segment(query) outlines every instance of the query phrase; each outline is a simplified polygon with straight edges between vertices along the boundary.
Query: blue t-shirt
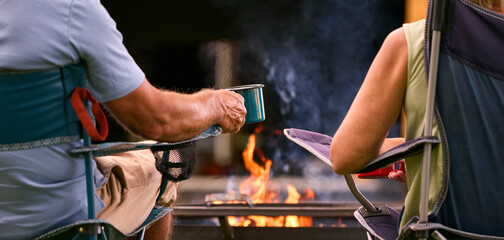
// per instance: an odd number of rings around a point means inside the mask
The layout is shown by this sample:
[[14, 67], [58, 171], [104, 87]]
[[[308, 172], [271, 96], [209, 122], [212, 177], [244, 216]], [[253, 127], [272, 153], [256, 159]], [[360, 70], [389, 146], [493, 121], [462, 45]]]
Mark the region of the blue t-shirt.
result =
[[[146, 77], [134, 61], [122, 43], [122, 36], [116, 28], [116, 24], [98, 0], [0, 0], [0, 69], [28, 70], [53, 68], [79, 62], [86, 63], [88, 78], [88, 87], [98, 101], [103, 102], [120, 98], [137, 88]], [[71, 158], [67, 153], [70, 149], [83, 145], [80, 141], [69, 144], [61, 144], [48, 147], [17, 151], [0, 152], [0, 239], [31, 239], [47, 231], [87, 217], [87, 211], [84, 164], [82, 159]], [[104, 180], [95, 167], [95, 182], [98, 187]], [[96, 211], [103, 209], [104, 205], [98, 198], [96, 205]]]

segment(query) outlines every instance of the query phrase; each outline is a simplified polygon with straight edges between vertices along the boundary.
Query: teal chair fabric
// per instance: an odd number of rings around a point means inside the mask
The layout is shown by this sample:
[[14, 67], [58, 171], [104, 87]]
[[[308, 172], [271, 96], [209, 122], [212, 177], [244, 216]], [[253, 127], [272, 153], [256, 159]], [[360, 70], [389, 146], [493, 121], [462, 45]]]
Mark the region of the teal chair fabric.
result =
[[[2, 106], [0, 110], [0, 133], [0, 151], [12, 151], [49, 146], [55, 144], [75, 142], [80, 139], [84, 139], [84, 146], [72, 150], [68, 153], [74, 157], [84, 157], [85, 161], [88, 204], [88, 218], [50, 231], [40, 236], [36, 240], [61, 239], [122, 239], [137, 234], [141, 237], [145, 227], [161, 218], [173, 209], [165, 207], [155, 207], [141, 226], [133, 233], [129, 235], [123, 234], [108, 222], [95, 218], [93, 173], [91, 167], [93, 156], [101, 156], [128, 151], [147, 149], [154, 149], [158, 151], [170, 150], [204, 138], [219, 135], [222, 131], [220, 127], [214, 125], [201, 134], [189, 140], [173, 143], [118, 142], [112, 143], [91, 144], [91, 139], [82, 125], [70, 102], [73, 91], [78, 87], [86, 87], [86, 72], [84, 64], [73, 64], [71, 65], [53, 69], [30, 71], [22, 71], [4, 70], [0, 71], [0, 102]], [[161, 186], [160, 196], [164, 191], [168, 182], [165, 178]], [[91, 107], [88, 102], [84, 102], [85, 108], [89, 112]]]

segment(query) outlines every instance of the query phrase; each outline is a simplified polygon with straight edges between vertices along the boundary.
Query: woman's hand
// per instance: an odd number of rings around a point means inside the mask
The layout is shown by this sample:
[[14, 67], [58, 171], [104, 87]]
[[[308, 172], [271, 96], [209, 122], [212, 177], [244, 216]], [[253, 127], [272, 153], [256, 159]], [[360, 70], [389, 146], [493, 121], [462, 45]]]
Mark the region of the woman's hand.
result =
[[[398, 182], [405, 183], [407, 183], [406, 174], [403, 169], [405, 168], [401, 167], [401, 169], [391, 171], [388, 175], [388, 178], [394, 180]], [[402, 161], [397, 162], [401, 164], [401, 166], [404, 166], [404, 160], [400, 160]]]
[[398, 182], [405, 183], [406, 183], [406, 173], [401, 170], [394, 170], [396, 171], [391, 171], [387, 177]]

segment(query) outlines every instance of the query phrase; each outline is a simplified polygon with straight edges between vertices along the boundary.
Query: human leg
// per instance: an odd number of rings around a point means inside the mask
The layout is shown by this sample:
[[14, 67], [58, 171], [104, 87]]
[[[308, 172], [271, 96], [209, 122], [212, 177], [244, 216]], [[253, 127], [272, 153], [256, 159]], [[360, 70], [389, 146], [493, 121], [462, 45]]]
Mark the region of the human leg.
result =
[[172, 224], [173, 220], [171, 212], [167, 214], [162, 218], [157, 221], [149, 228], [147, 230], [144, 237], [145, 240], [167, 240], [171, 238], [171, 235], [173, 231], [173, 227]]

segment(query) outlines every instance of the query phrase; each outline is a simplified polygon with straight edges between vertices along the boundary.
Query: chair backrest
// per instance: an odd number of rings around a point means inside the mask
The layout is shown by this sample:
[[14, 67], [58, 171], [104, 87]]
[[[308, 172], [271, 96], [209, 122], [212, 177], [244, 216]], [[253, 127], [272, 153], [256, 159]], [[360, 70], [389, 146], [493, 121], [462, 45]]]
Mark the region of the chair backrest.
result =
[[[443, 160], [445, 168], [446, 192], [442, 193], [437, 201], [440, 207], [433, 221], [449, 227], [473, 233], [498, 236], [504, 236], [504, 204], [501, 200], [504, 196], [504, 176], [501, 172], [504, 167], [504, 127], [502, 123], [504, 116], [504, 16], [491, 11], [465, 0], [450, 0], [445, 27], [442, 32], [439, 57], [435, 106], [435, 117], [440, 127], [441, 141], [443, 145]], [[426, 42], [430, 39], [427, 33]], [[430, 51], [426, 51], [427, 57]]]
[[85, 87], [87, 78], [85, 64], [72, 64], [67, 66], [44, 70], [24, 71], [0, 69], [0, 102], [2, 106], [0, 110], [0, 151], [13, 151], [43, 147], [64, 143], [70, 143], [80, 139], [84, 140], [84, 146], [68, 150], [71, 157], [84, 157], [84, 165], [86, 181], [87, 209], [88, 214], [86, 219], [53, 229], [39, 236], [36, 240], [51, 239], [122, 239], [136, 235], [137, 239], [142, 239], [145, 228], [173, 210], [168, 207], [155, 206], [141, 225], [132, 233], [123, 233], [106, 221], [95, 218], [95, 182], [92, 164], [93, 156], [102, 156], [136, 150], [150, 149], [159, 157], [154, 164], [163, 177], [159, 192], [158, 198], [153, 204], [158, 201], [167, 188], [168, 180], [179, 181], [189, 178], [195, 163], [194, 144], [196, 140], [219, 135], [223, 130], [218, 126], [212, 126], [204, 132], [191, 139], [178, 142], [167, 143], [149, 142], [112, 142], [97, 144], [91, 144], [91, 140], [104, 141], [108, 132], [106, 117], [96, 101]]
[[[425, 55], [429, 87], [436, 91], [427, 94], [426, 119], [426, 129], [424, 136], [407, 142], [376, 158], [355, 173], [369, 172], [390, 164], [406, 156], [411, 156], [419, 152], [419, 147], [424, 147], [424, 165], [429, 162], [431, 145], [441, 142], [443, 154], [443, 185], [434, 190], [440, 192], [439, 197], [435, 199], [434, 208], [427, 220], [427, 206], [429, 189], [429, 174], [422, 174], [422, 197], [420, 206], [408, 206], [420, 208], [420, 221], [416, 216], [409, 220], [398, 239], [427, 238], [431, 235], [444, 240], [443, 236], [458, 239], [504, 239], [504, 195], [504, 174], [499, 173], [504, 167], [504, 127], [500, 122], [504, 117], [504, 15], [500, 15], [466, 0], [430, 0], [425, 33]], [[325, 162], [329, 164], [329, 147], [330, 137], [303, 130], [291, 129], [283, 131], [288, 138], [306, 149]], [[379, 239], [396, 239], [394, 234], [385, 234], [384, 228], [395, 230], [395, 222], [389, 223], [393, 215], [379, 217], [388, 220], [375, 224], [375, 216], [356, 212], [356, 217], [366, 230]], [[428, 119], [435, 118], [441, 137], [440, 141], [432, 138], [432, 125], [428, 123]], [[351, 191], [357, 199], [364, 199], [358, 191]], [[431, 169], [428, 163], [423, 169]], [[364, 206], [369, 205], [364, 201], [360, 201]]]
[[72, 64], [65, 67], [34, 71], [0, 71], [0, 102], [2, 106], [0, 110], [0, 150], [6, 151], [20, 150], [76, 141], [81, 138], [81, 134], [79, 120], [70, 103], [63, 100], [69, 99], [74, 89], [79, 86], [84, 87], [86, 83], [85, 67], [81, 64]]
[[[57, 144], [74, 142], [82, 138], [87, 138], [87, 134], [81, 130], [81, 125], [78, 117], [69, 101], [75, 89], [86, 86], [86, 70], [84, 64], [71, 64], [63, 67], [41, 70], [26, 71], [4, 70], [0, 71], [0, 102], [2, 106], [0, 110], [0, 133], [0, 151], [12, 151], [44, 147]], [[92, 180], [91, 155], [86, 158], [86, 179], [87, 183], [89, 219], [94, 219], [94, 185]], [[92, 225], [97, 232], [100, 224], [89, 221], [80, 229], [88, 229]], [[87, 113], [86, 107], [79, 101], [83, 108], [83, 112]], [[84, 236], [90, 232], [83, 232]]]

